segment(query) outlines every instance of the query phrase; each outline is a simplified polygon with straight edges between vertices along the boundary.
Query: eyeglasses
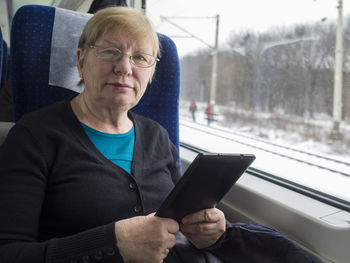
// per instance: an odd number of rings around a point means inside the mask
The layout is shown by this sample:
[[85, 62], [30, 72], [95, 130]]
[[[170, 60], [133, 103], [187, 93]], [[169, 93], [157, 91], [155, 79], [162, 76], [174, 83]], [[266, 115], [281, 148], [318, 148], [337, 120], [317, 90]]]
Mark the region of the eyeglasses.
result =
[[97, 57], [104, 61], [111, 62], [115, 62], [121, 60], [124, 55], [128, 56], [132, 64], [136, 66], [137, 67], [143, 68], [147, 68], [153, 66], [159, 59], [151, 55], [143, 53], [136, 53], [132, 55], [124, 53], [118, 49], [113, 47], [106, 47], [90, 46], [90, 48], [94, 49], [96, 57]]

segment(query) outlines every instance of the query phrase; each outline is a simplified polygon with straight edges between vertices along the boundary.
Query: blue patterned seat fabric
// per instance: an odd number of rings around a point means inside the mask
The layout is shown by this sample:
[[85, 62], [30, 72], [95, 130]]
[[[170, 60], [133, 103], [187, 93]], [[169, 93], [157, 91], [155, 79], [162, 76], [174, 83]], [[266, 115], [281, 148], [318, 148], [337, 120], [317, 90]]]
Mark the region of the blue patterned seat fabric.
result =
[[[11, 31], [11, 75], [14, 106], [14, 120], [16, 121], [24, 114], [68, 98], [76, 94], [76, 92], [59, 86], [49, 85], [49, 73], [50, 63], [51, 41], [56, 8], [52, 7], [35, 5], [28, 5], [20, 8], [15, 15], [13, 21]], [[165, 35], [159, 34], [159, 38], [161, 43], [161, 59], [157, 66], [153, 81], [148, 87], [142, 99], [133, 111], [156, 121], [166, 128], [173, 143], [179, 148], [179, 135], [178, 110], [180, 83], [180, 71], [179, 60], [176, 47], [173, 41]]]

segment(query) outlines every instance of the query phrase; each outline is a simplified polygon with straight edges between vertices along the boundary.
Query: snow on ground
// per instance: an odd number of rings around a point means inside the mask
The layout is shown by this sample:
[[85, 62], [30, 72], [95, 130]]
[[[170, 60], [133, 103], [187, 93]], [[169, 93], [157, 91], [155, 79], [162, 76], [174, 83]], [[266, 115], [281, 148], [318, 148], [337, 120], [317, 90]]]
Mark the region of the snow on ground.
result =
[[[329, 130], [332, 128], [332, 124], [330, 120], [312, 121], [315, 123], [318, 134], [324, 134], [324, 137], [317, 140], [313, 138], [306, 138], [301, 129], [306, 129], [309, 127], [297, 127], [301, 132], [299, 133], [270, 128], [265, 125], [260, 126], [255, 123], [251, 125], [246, 123], [242, 124], [239, 120], [235, 121], [229, 121], [222, 115], [219, 114], [215, 117], [218, 121], [213, 122], [210, 126], [242, 133], [254, 137], [261, 139], [270, 140], [274, 143], [321, 155], [325, 155], [329, 157], [347, 162], [350, 162], [350, 124], [346, 125], [342, 123], [341, 127], [344, 137], [343, 141], [335, 141], [328, 139]], [[204, 113], [205, 103], [197, 103], [196, 122], [202, 124], [207, 124], [206, 116]], [[182, 102], [180, 105], [180, 119], [183, 118], [189, 120], [193, 119], [188, 109], [189, 105], [189, 102]], [[223, 111], [223, 107], [216, 107], [217, 112]], [[263, 118], [268, 118], [264, 112], [263, 114]]]
[[[229, 141], [220, 137], [220, 131], [210, 129], [209, 133], [193, 130], [189, 126], [197, 124], [203, 124], [207, 125], [207, 122], [203, 107], [199, 106], [196, 116], [196, 122], [193, 122], [191, 115], [186, 106], [180, 109], [180, 117], [185, 125], [180, 125], [180, 140], [211, 152], [232, 153], [253, 153], [258, 157], [253, 164], [253, 167], [281, 177], [294, 182], [331, 195], [350, 202], [350, 177], [288, 159], [267, 152], [256, 148]], [[264, 131], [260, 134], [257, 127], [241, 126], [225, 122], [223, 117], [219, 115], [215, 117], [219, 120], [210, 125], [211, 128], [218, 128], [227, 130], [232, 132], [244, 134], [246, 136], [255, 137], [261, 140], [271, 140], [275, 143], [309, 152], [313, 152], [317, 154], [333, 158], [347, 162], [350, 162], [350, 150], [345, 148], [340, 151], [332, 144], [315, 141], [311, 139], [304, 139], [297, 134], [292, 134], [287, 132], [270, 130], [263, 126]], [[332, 163], [332, 167], [324, 160], [324, 167], [335, 169], [350, 174], [350, 167], [346, 166], [342, 167]], [[289, 152], [282, 149], [281, 153], [289, 156]]]

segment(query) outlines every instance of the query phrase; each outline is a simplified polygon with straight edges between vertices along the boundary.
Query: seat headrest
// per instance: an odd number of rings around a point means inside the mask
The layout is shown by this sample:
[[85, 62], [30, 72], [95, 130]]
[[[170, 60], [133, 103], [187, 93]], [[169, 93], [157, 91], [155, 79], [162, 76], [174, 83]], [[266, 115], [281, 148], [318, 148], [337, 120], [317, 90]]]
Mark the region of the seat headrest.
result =
[[80, 93], [84, 87], [78, 87], [77, 84], [80, 78], [76, 65], [77, 66], [76, 51], [81, 33], [86, 23], [93, 16], [90, 14], [80, 13], [60, 8], [56, 8], [53, 24], [51, 45], [49, 79], [49, 85], [63, 87]]

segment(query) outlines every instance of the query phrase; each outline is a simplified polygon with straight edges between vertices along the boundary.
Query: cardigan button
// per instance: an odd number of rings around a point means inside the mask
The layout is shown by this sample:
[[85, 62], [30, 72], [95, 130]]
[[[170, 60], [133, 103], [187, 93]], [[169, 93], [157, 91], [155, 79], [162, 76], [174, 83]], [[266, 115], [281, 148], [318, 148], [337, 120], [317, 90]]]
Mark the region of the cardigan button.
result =
[[103, 258], [103, 254], [102, 251], [98, 251], [94, 256], [94, 259], [97, 260], [97, 261], [102, 259]]
[[129, 187], [131, 190], [137, 189], [135, 188], [137, 187], [135, 182], [131, 181], [133, 182], [130, 182]]
[[83, 256], [82, 259], [83, 263], [89, 263], [90, 261], [90, 257], [88, 256]]
[[108, 256], [114, 256], [115, 254], [115, 250], [112, 248], [107, 248], [106, 253]]
[[140, 205], [135, 205], [134, 208], [134, 212], [137, 213], [141, 212], [142, 208]]

